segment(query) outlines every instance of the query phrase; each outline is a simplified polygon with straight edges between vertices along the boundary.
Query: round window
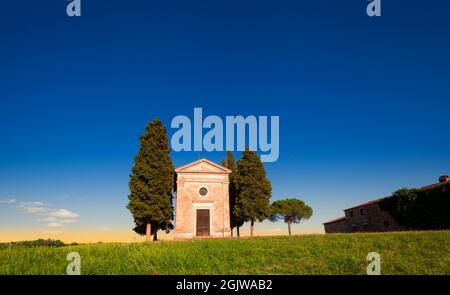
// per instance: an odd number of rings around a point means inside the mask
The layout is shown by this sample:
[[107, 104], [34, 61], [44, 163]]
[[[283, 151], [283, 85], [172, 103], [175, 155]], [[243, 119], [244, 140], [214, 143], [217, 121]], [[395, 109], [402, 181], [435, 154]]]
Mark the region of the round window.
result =
[[199, 189], [199, 193], [202, 197], [203, 196], [207, 195], [208, 191], [205, 187], [203, 187]]

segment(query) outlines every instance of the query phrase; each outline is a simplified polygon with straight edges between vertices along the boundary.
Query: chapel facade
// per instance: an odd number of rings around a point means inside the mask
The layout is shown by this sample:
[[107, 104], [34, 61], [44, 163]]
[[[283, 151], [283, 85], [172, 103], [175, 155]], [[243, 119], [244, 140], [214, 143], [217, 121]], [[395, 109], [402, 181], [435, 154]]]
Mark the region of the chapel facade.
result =
[[210, 237], [211, 238], [225, 238], [231, 236], [230, 221], [229, 194], [229, 180], [228, 176], [231, 171], [225, 167], [203, 158], [175, 169], [177, 176], [176, 188], [175, 221], [175, 240]]

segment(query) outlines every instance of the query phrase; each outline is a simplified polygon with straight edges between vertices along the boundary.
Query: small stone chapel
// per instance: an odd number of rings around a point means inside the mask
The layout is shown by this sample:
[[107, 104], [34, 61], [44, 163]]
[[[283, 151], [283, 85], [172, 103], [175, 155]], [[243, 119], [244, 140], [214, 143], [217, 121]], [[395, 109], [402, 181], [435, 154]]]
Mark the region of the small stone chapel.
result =
[[231, 171], [225, 167], [203, 158], [175, 169], [177, 176], [177, 181], [175, 217], [175, 239], [189, 239], [205, 237], [218, 238], [231, 237], [229, 206], [229, 180], [228, 176]]

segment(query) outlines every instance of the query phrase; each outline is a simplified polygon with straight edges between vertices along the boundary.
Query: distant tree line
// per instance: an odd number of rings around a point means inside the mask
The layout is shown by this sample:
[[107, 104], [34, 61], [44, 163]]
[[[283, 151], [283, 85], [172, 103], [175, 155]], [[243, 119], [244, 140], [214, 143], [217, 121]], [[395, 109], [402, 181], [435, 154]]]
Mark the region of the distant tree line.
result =
[[48, 239], [40, 239], [36, 240], [24, 241], [5, 243], [0, 243], [0, 248], [7, 248], [12, 247], [16, 248], [21, 247], [38, 247], [42, 246], [51, 247], [60, 247], [72, 245], [78, 245], [78, 243], [73, 243], [67, 244], [60, 240]]
[[[170, 148], [165, 127], [160, 120], [156, 119], [147, 124], [144, 135], [140, 137], [140, 147], [138, 153], [134, 159], [134, 165], [131, 172], [129, 186], [130, 190], [128, 208], [132, 214], [135, 224], [134, 231], [141, 235], [146, 235], [146, 240], [157, 240], [157, 231], [162, 230], [168, 232], [174, 228], [172, 222], [174, 217], [173, 200], [173, 193], [176, 189], [176, 176], [170, 154]], [[308, 219], [312, 214], [312, 209], [303, 202], [296, 199], [279, 200], [270, 205], [270, 200], [272, 193], [271, 183], [266, 174], [264, 166], [257, 153], [248, 149], [242, 152], [242, 158], [236, 161], [231, 151], [227, 152], [227, 156], [221, 164], [231, 170], [229, 177], [230, 223], [232, 231], [236, 228], [237, 236], [240, 237], [240, 227], [246, 222], [250, 222], [250, 236], [254, 235], [255, 222], [269, 219], [274, 222], [280, 219], [284, 220], [288, 225], [288, 231], [291, 235], [291, 225], [304, 219]]]
[[450, 181], [430, 188], [420, 189], [410, 189], [404, 188], [397, 191], [391, 196], [386, 198], [381, 201], [380, 206], [383, 210], [389, 211], [399, 224], [409, 229], [420, 230], [428, 230], [432, 229], [437, 230], [450, 228]]

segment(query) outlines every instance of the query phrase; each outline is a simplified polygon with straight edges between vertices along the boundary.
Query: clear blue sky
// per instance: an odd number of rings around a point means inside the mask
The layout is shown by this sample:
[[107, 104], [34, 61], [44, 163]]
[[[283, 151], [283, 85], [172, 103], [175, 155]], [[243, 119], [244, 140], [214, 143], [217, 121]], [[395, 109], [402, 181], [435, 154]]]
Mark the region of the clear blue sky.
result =
[[[314, 208], [314, 218], [294, 228], [296, 233], [322, 230], [321, 223], [342, 215], [342, 209], [388, 194], [401, 187], [415, 187], [436, 182], [438, 175], [450, 173], [450, 5], [448, 1], [382, 0], [382, 17], [370, 18], [365, 13], [366, 1], [293, 1], [114, 1], [82, 0], [82, 17], [70, 18], [65, 13], [66, 0], [3, 1], [0, 22], [0, 198], [0, 233], [15, 229], [32, 229], [45, 235], [50, 221], [73, 220], [62, 226], [52, 226], [60, 231], [106, 229], [131, 229], [133, 220], [126, 209], [129, 172], [139, 145], [138, 138], [149, 120], [158, 117], [168, 126], [175, 115], [193, 116], [193, 107], [202, 107], [205, 115], [280, 115], [280, 159], [265, 165], [273, 187], [273, 199], [298, 197]], [[199, 158], [197, 152], [171, 153], [176, 167]], [[285, 230], [285, 225], [263, 223], [258, 230]], [[220, 162], [221, 153], [202, 153], [202, 156]], [[57, 209], [66, 209], [76, 215], [58, 216]]]

